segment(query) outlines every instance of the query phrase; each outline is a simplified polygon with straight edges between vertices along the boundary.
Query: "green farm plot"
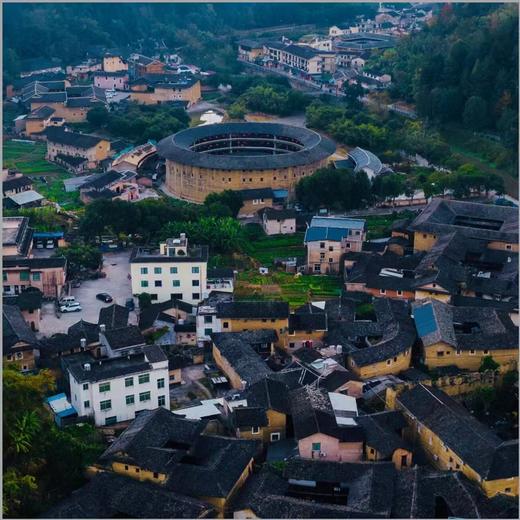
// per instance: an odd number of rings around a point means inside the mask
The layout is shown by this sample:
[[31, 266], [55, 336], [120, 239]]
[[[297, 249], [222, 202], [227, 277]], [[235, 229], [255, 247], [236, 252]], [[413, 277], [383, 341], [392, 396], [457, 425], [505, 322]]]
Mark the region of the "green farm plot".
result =
[[[46, 145], [42, 143], [34, 143], [34, 144], [12, 141], [7, 141], [3, 143], [3, 168], [14, 168], [32, 179], [36, 190], [49, 200], [56, 202], [68, 209], [74, 209], [80, 205], [79, 196], [78, 192], [66, 193], [62, 181], [72, 176], [67, 171], [60, 167], [45, 160], [46, 149]], [[44, 177], [47, 182], [43, 182], [39, 177]]]
[[239, 273], [234, 296], [239, 300], [280, 300], [287, 301], [292, 309], [313, 300], [321, 300], [334, 298], [341, 294], [342, 284], [340, 277], [311, 275], [298, 275], [277, 271], [271, 273], [267, 275], [260, 275], [256, 269]]
[[247, 242], [244, 248], [244, 252], [264, 266], [268, 267], [274, 265], [275, 258], [300, 257], [305, 257], [305, 248], [303, 243], [304, 233], [296, 233], [292, 235], [261, 236], [255, 237]]

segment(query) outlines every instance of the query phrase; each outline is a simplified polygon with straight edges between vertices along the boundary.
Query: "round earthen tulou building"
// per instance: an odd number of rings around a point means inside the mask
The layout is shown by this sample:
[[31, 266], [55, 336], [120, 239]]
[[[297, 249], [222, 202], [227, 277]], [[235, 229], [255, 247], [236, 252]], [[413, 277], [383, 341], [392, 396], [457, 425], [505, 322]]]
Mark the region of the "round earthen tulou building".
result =
[[246, 190], [263, 188], [284, 189], [291, 195], [297, 182], [303, 177], [313, 174], [316, 169], [326, 166], [329, 158], [335, 151], [335, 142], [309, 129], [274, 123], [252, 123], [247, 122], [205, 125], [183, 130], [160, 141], [157, 147], [159, 155], [166, 159], [166, 186], [175, 197], [202, 204], [208, 194], [228, 190]]

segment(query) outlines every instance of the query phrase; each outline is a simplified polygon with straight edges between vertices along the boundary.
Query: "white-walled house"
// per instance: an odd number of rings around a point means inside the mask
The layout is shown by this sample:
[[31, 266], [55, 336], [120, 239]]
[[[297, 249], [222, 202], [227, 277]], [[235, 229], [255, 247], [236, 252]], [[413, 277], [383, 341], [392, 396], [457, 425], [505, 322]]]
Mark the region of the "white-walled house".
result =
[[62, 361], [64, 371], [68, 377], [70, 389], [70, 401], [80, 417], [86, 416], [93, 417], [96, 426], [104, 426], [134, 419], [138, 412], [163, 407], [170, 410], [168, 359], [159, 346], [151, 345], [141, 349], [140, 353], [108, 358], [95, 358], [88, 353], [66, 356]]
[[198, 305], [196, 320], [196, 326], [197, 342], [200, 347], [206, 342], [211, 341], [211, 334], [215, 333], [222, 332], [222, 327], [221, 320], [217, 316], [217, 307], [218, 303], [226, 301], [232, 301], [233, 297], [231, 293], [214, 291], [203, 301]]
[[167, 239], [165, 243], [161, 243], [159, 251], [143, 247], [136, 248], [131, 255], [130, 262], [132, 289], [132, 294], [149, 293], [153, 302], [166, 302], [172, 298], [190, 303], [197, 303], [202, 300], [206, 292], [207, 276], [208, 246], [194, 246], [188, 247], [188, 238], [182, 233], [179, 238]]

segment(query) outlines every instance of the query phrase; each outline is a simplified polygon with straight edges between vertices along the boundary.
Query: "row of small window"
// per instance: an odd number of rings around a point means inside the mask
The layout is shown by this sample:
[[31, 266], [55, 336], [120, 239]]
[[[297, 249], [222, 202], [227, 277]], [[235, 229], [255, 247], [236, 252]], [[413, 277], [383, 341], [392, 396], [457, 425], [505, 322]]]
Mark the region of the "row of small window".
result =
[[[159, 479], [159, 473], [157, 472], [153, 472], [153, 478], [155, 479]], [[140, 469], [139, 467], [135, 467], [135, 473], [140, 473]], [[130, 470], [128, 465], [124, 465], [125, 471], [129, 471]], [[108, 419], [107, 420], [108, 422]]]
[[[22, 281], [30, 281], [30, 275], [31, 273], [27, 271], [21, 271], [17, 274], [19, 274], [19, 280]], [[35, 281], [40, 281], [41, 279], [41, 273], [39, 272], [36, 272], [32, 273], [32, 280]], [[3, 272], [3, 281], [8, 281], [8, 274], [7, 272]]]
[[[183, 295], [183, 293], [171, 293], [171, 298], [180, 300], [184, 300], [185, 299]], [[158, 294], [156, 293], [147, 293], [149, 294], [152, 301], [154, 301], [158, 300]], [[200, 300], [200, 293], [192, 293], [191, 298], [194, 300]], [[188, 296], [186, 296], [186, 299], [188, 299]]]
[[[451, 355], [451, 351], [437, 351], [436, 355], [438, 356], [436, 357], [444, 357], [444, 355], [449, 356], [447, 355]], [[470, 355], [474, 355], [476, 354], [476, 350], [472, 349], [468, 351]], [[489, 350], [484, 350], [482, 355], [489, 355]], [[461, 350], [456, 350], [456, 355], [459, 356], [461, 355]]]
[[[141, 280], [141, 287], [145, 288], [150, 286], [149, 285], [149, 281], [145, 280]], [[154, 282], [154, 286], [157, 287], [162, 287], [163, 285], [162, 280], [155, 280]], [[172, 282], [172, 286], [175, 287], [180, 287], [180, 284], [181, 285], [179, 280], [173, 280]], [[200, 281], [198, 280], [192, 280], [192, 286], [195, 287], [199, 287], [200, 285]]]
[[[162, 274], [162, 267], [154, 267], [153, 272], [155, 274]], [[178, 268], [176, 267], [170, 267], [169, 270], [170, 274], [178, 274]], [[201, 268], [197, 267], [192, 267], [191, 270], [192, 274], [199, 274]], [[147, 267], [141, 267], [140, 269], [140, 273], [143, 274], [148, 274], [149, 272]]]
[[[111, 390], [111, 382], [99, 383], [99, 392], [103, 393], [107, 392]], [[142, 374], [138, 376], [138, 380], [139, 384], [145, 384], [150, 382], [150, 374]], [[134, 386], [134, 377], [129, 377], [125, 379], [125, 387], [130, 387]], [[157, 388], [164, 388], [165, 385], [164, 378], [157, 379]], [[83, 386], [83, 390], [88, 390], [89, 384], [84, 382]]]
[[[100, 401], [100, 411], [106, 411], [112, 409], [112, 405], [111, 398], [107, 400]], [[151, 400], [151, 391], [139, 393], [139, 402], [146, 402]], [[135, 395], [127, 395], [125, 398], [126, 405], [130, 406], [131, 405], [135, 404]], [[158, 406], [165, 406], [166, 400], [166, 395], [162, 395], [158, 397]], [[84, 408], [86, 409], [90, 408], [90, 401], [86, 400], [88, 401], [84, 401]]]

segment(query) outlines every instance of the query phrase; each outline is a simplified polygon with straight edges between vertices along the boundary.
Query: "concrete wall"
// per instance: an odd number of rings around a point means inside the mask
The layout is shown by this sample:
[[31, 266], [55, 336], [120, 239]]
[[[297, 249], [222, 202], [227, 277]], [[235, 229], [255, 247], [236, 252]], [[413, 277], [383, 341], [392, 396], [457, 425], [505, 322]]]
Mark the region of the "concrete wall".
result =
[[[302, 458], [333, 461], [354, 462], [362, 460], [363, 446], [363, 442], [354, 442], [350, 443], [344, 442], [340, 443], [338, 439], [321, 433], [317, 433], [298, 441], [299, 454]], [[313, 456], [312, 443], [321, 443], [320, 451], [326, 455], [321, 457], [317, 454]]]

